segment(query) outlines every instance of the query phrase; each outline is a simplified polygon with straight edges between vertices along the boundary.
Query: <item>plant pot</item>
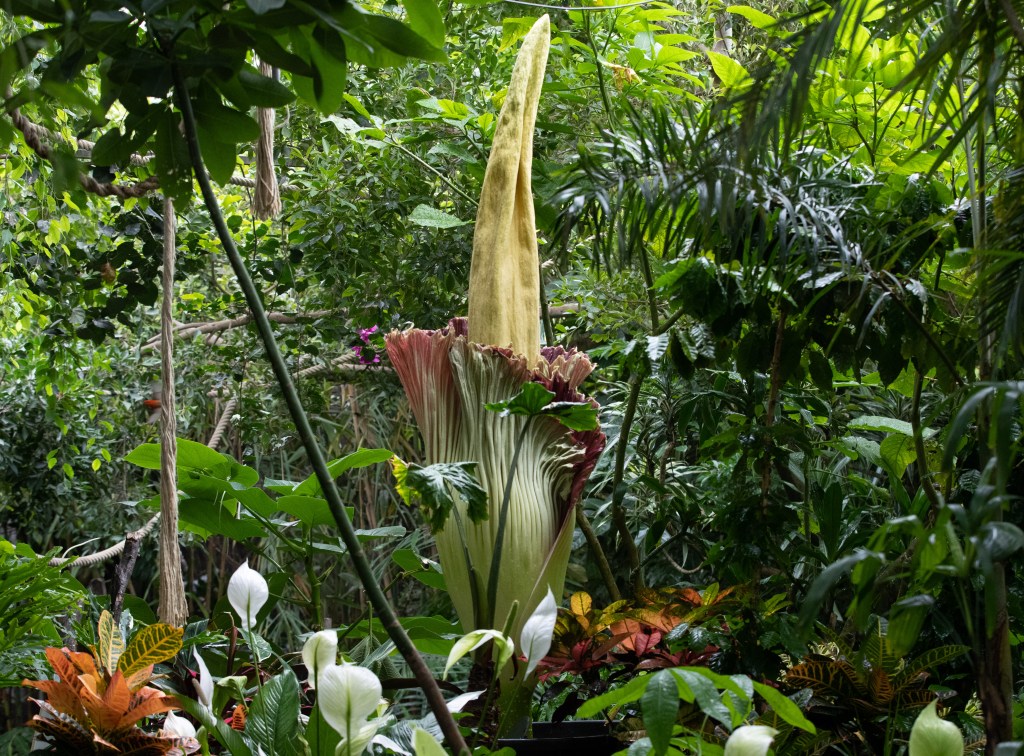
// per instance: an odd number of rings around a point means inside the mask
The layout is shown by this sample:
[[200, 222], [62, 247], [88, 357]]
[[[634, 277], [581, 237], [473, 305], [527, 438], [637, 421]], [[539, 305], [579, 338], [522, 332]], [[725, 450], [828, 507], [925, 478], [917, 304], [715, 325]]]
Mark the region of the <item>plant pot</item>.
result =
[[626, 746], [610, 734], [608, 723], [603, 720], [583, 720], [553, 723], [549, 722], [535, 722], [532, 727], [533, 738], [517, 738], [499, 739], [498, 746], [513, 748], [518, 756], [528, 756], [585, 754], [589, 756], [609, 756], [623, 750]]

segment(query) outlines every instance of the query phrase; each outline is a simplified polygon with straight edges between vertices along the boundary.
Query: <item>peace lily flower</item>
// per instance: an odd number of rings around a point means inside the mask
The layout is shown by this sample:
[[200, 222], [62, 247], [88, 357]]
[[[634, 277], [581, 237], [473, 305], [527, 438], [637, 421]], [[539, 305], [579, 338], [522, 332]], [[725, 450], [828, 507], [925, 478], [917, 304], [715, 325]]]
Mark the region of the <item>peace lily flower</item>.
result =
[[337, 632], [332, 630], [323, 630], [312, 635], [304, 644], [301, 655], [304, 664], [309, 672], [308, 684], [310, 688], [315, 689], [318, 678], [322, 671], [337, 664], [338, 637]]
[[194, 655], [199, 671], [198, 680], [193, 680], [193, 684], [197, 693], [199, 702], [208, 708], [212, 708], [212, 703], [214, 687], [214, 682], [207, 666], [197, 650], [194, 650]]
[[256, 622], [257, 615], [269, 598], [269, 588], [266, 580], [256, 571], [250, 568], [246, 561], [238, 567], [230, 579], [228, 586], [228, 598], [232, 607], [239, 616], [242, 629], [246, 631], [251, 631]]
[[766, 756], [771, 745], [773, 738], [780, 732], [774, 728], [762, 725], [746, 725], [736, 728], [727, 740], [724, 751], [725, 756]]
[[360, 756], [374, 738], [382, 720], [367, 720], [377, 709], [381, 701], [382, 687], [378, 678], [368, 669], [352, 664], [328, 666], [320, 672], [318, 683], [318, 704], [325, 721], [342, 737], [335, 752], [336, 756]]
[[[519, 603], [516, 621], [505, 630], [518, 639], [525, 621], [548, 592], [561, 596], [574, 528], [574, 506], [605, 442], [601, 431], [571, 431], [550, 417], [500, 416], [483, 405], [510, 400], [530, 381], [552, 391], [556, 402], [588, 401], [577, 389], [593, 368], [585, 353], [540, 345], [539, 314], [540, 293], [539, 264], [531, 184], [533, 132], [550, 41], [550, 23], [547, 15], [537, 21], [524, 39], [499, 119], [485, 176], [476, 223], [469, 292], [469, 320], [457, 318], [440, 330], [393, 332], [386, 338], [387, 352], [404, 387], [424, 441], [426, 463], [476, 462], [476, 474], [488, 497], [488, 519], [473, 523], [462, 500], [435, 536], [450, 595], [465, 631], [503, 627], [514, 601]], [[495, 606], [488, 606], [487, 589], [506, 484], [512, 472], [507, 520], [502, 546]], [[511, 464], [519, 437], [523, 440], [514, 472]]]
[[187, 719], [177, 716], [172, 712], [168, 712], [165, 719], [164, 724], [160, 731], [165, 736], [189, 737], [194, 738], [197, 734], [195, 727]]
[[524, 624], [521, 636], [520, 645], [526, 656], [527, 664], [524, 677], [528, 677], [547, 654], [551, 647], [557, 616], [557, 605], [550, 589], [547, 594]]
[[909, 756], [962, 756], [965, 750], [964, 741], [961, 731], [954, 723], [941, 719], [937, 712], [937, 701], [932, 701], [918, 716], [912, 728], [909, 743]]

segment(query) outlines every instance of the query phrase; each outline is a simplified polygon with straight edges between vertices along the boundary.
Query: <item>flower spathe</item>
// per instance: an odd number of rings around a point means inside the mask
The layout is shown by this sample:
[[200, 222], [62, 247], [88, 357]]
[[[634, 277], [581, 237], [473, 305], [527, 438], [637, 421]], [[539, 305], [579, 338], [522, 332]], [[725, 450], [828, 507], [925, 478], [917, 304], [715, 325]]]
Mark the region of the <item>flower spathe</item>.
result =
[[269, 588], [267, 582], [260, 573], [250, 568], [246, 560], [233, 574], [229, 581], [228, 588], [228, 598], [232, 607], [239, 616], [242, 629], [246, 631], [251, 631], [255, 625], [257, 615], [269, 598]]
[[336, 752], [340, 756], [357, 756], [362, 753], [373, 739], [380, 724], [379, 720], [367, 721], [381, 703], [382, 689], [380, 681], [370, 670], [353, 664], [331, 665], [319, 672], [317, 702], [324, 721], [342, 737]]
[[942, 719], [937, 712], [937, 701], [932, 701], [917, 717], [911, 731], [909, 742], [909, 756], [963, 756], [965, 749], [964, 738], [959, 728], [952, 722]]
[[[518, 618], [509, 635], [519, 637], [522, 626], [548, 591], [561, 596], [574, 526], [574, 505], [605, 444], [601, 431], [571, 431], [549, 417], [500, 416], [483, 405], [510, 399], [530, 380], [555, 393], [554, 401], [578, 402], [589, 401], [577, 389], [593, 369], [589, 358], [580, 351], [544, 347], [537, 366], [508, 349], [469, 342], [466, 319], [456, 318], [446, 328], [435, 331], [414, 330], [390, 333], [386, 341], [389, 356], [405, 389], [424, 442], [427, 463], [475, 461], [477, 477], [488, 494], [489, 519], [473, 523], [468, 518], [464, 503], [458, 503], [467, 539], [466, 545], [478, 579], [477, 594], [483, 602], [499, 521], [498, 515], [517, 439], [526, 427], [520, 458], [513, 478], [494, 618], [501, 627], [514, 600], [519, 600]], [[450, 523], [435, 535], [449, 590], [464, 629], [478, 628], [460, 534]], [[491, 616], [490, 607], [483, 607], [482, 617]]]
[[779, 731], [769, 726], [761, 725], [745, 725], [736, 728], [727, 740], [724, 751], [724, 756], [766, 756], [773, 740]]
[[198, 668], [198, 679], [193, 681], [199, 702], [207, 708], [211, 709], [214, 689], [214, 681], [205, 662], [197, 650], [193, 651]]
[[338, 635], [335, 630], [322, 630], [310, 636], [304, 644], [301, 654], [303, 662], [309, 673], [308, 684], [310, 688], [315, 689], [319, 675], [329, 667], [337, 665]]

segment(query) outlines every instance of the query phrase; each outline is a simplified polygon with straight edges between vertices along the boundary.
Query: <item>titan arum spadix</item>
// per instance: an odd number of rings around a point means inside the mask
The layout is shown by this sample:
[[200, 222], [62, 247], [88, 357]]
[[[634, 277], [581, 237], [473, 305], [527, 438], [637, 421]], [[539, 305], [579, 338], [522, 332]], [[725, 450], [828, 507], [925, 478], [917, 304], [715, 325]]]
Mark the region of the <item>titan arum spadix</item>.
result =
[[[539, 262], [531, 186], [533, 134], [550, 41], [549, 18], [539, 19], [524, 39], [498, 121], [486, 172], [476, 221], [469, 291], [468, 319], [456, 318], [441, 330], [392, 332], [386, 339], [388, 354], [406, 391], [424, 442], [427, 463], [476, 462], [476, 474], [488, 497], [488, 519], [471, 523], [463, 501], [435, 535], [448, 588], [465, 631], [487, 628], [504, 629], [513, 601], [519, 604], [509, 635], [519, 645], [521, 627], [550, 589], [557, 598], [562, 594], [574, 526], [574, 504], [605, 443], [601, 431], [572, 431], [551, 417], [503, 415], [485, 409], [485, 405], [509, 400], [531, 381], [554, 393], [555, 402], [589, 402], [577, 389], [593, 368], [587, 356], [578, 351], [540, 346], [539, 308], [540, 300]], [[489, 606], [487, 585], [498, 535], [499, 513], [510, 477], [511, 483], [494, 606]], [[522, 445], [513, 470], [516, 443]]]

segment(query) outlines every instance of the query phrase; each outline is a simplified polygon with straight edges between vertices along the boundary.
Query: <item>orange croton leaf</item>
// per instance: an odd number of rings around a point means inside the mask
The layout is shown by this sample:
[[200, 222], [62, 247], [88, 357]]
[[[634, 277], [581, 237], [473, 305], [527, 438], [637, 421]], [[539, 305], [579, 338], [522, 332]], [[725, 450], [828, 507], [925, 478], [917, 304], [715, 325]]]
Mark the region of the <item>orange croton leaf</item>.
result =
[[37, 681], [23, 680], [21, 685], [35, 688], [47, 694], [49, 702], [53, 707], [80, 722], [85, 721], [85, 711], [79, 696], [70, 685], [62, 681], [41, 680]]
[[72, 663], [68, 655], [70, 652], [67, 648], [60, 649], [52, 647], [48, 647], [44, 650], [48, 661], [61, 680], [67, 683], [77, 692], [81, 688], [81, 683], [78, 678], [78, 671]]
[[56, 709], [46, 701], [31, 699], [48, 716], [35, 715], [28, 724], [32, 728], [44, 734], [52, 736], [60, 742], [75, 748], [80, 748], [90, 753], [92, 749], [92, 733], [71, 717]]
[[[168, 696], [153, 688], [145, 688], [132, 696], [132, 704], [129, 710], [121, 718], [117, 724], [118, 730], [127, 727], [146, 717], [180, 708], [176, 699], [172, 696]], [[141, 695], [144, 691], [149, 691], [145, 696]]]

